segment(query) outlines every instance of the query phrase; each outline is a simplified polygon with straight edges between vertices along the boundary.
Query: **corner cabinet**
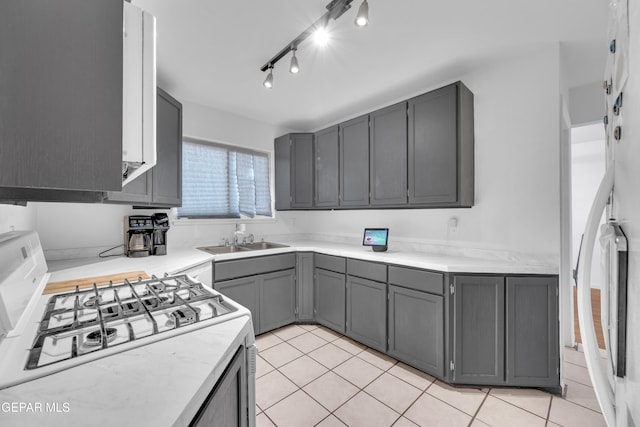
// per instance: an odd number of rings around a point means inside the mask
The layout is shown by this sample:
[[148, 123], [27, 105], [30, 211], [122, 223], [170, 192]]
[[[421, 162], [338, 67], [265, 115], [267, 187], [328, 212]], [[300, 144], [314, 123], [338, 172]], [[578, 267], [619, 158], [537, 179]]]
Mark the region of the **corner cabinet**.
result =
[[132, 204], [137, 206], [170, 207], [182, 206], [182, 104], [162, 89], [157, 88], [157, 163], [151, 170], [126, 185], [121, 192], [109, 192], [106, 197], [105, 202], [127, 204]]
[[559, 391], [560, 383], [559, 379], [558, 298], [558, 282], [556, 276], [506, 276], [455, 275], [452, 284], [453, 327], [452, 350], [452, 382], [466, 384], [544, 387]]
[[[64, 200], [65, 190], [75, 190], [103, 192], [122, 189], [123, 41], [123, 2], [107, 0], [86, 2], [71, 0], [53, 1], [0, 1], [0, 71], [0, 147], [0, 199]], [[76, 200], [84, 201], [95, 198], [77, 195]]]
[[433, 207], [471, 207], [474, 202], [474, 159], [473, 94], [460, 82], [408, 100], [408, 174], [409, 204]]
[[312, 133], [295, 133], [284, 135], [276, 139], [274, 148], [275, 162], [275, 206], [277, 210], [302, 209], [313, 209], [314, 201], [314, 138]]

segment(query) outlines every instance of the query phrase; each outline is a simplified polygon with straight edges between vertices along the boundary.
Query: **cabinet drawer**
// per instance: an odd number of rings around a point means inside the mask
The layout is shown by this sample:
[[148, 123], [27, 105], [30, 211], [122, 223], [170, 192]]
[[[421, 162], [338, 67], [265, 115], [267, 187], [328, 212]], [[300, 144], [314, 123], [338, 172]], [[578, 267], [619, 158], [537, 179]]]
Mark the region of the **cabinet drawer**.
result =
[[334, 256], [322, 254], [315, 254], [314, 259], [315, 267], [323, 269], [337, 272], [341, 273], [345, 273], [346, 268], [345, 264], [345, 258]]
[[387, 268], [386, 264], [351, 259], [347, 259], [347, 274], [380, 282], [387, 282]]
[[412, 289], [442, 295], [443, 293], [443, 288], [444, 278], [443, 274], [417, 269], [393, 266], [389, 266], [389, 283]]
[[214, 280], [218, 281], [232, 278], [249, 276], [259, 274], [275, 271], [283, 270], [291, 268], [295, 268], [296, 262], [296, 253], [287, 253], [289, 254], [276, 255], [252, 258], [248, 258], [230, 261], [216, 262], [214, 268]]

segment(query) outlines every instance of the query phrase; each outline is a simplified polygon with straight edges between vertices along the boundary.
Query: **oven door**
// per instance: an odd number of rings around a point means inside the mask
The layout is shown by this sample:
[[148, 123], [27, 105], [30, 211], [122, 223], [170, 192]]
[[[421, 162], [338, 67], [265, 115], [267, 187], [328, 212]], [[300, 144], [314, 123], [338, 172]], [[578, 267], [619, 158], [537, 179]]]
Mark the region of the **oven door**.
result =
[[248, 353], [245, 347], [241, 346], [236, 352], [233, 358], [197, 413], [194, 419], [188, 426], [199, 427], [211, 426], [222, 427], [249, 427], [248, 394], [247, 361]]

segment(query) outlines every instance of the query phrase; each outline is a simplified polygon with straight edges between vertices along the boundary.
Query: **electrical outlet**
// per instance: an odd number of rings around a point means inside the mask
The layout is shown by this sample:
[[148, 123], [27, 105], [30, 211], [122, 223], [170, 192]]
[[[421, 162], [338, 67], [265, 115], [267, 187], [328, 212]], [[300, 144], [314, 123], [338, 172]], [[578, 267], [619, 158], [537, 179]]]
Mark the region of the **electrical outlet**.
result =
[[458, 230], [458, 218], [456, 217], [451, 217], [448, 222], [448, 229], [450, 234], [457, 234]]

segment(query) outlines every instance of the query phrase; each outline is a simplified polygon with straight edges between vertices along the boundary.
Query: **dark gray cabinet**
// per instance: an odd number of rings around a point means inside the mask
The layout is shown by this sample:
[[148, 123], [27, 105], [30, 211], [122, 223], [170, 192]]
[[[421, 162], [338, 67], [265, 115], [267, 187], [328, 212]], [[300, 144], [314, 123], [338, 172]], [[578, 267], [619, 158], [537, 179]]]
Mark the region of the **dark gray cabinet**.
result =
[[220, 427], [244, 427], [249, 425], [248, 414], [248, 394], [246, 380], [246, 351], [244, 347], [240, 347], [218, 381], [191, 423], [188, 425], [196, 427], [204, 427], [214, 425]]
[[426, 372], [440, 377], [444, 376], [445, 353], [444, 338], [444, 300], [443, 296], [418, 291], [389, 284], [388, 315], [389, 319], [388, 326], [389, 342], [388, 353], [392, 356]]
[[455, 276], [454, 281], [453, 310], [454, 326], [452, 378], [454, 382], [466, 384], [488, 384], [497, 385], [504, 384], [505, 379], [504, 372], [504, 334], [505, 322], [504, 277], [498, 276]]
[[105, 200], [112, 203], [128, 203], [140, 206], [169, 207], [181, 206], [182, 199], [182, 104], [161, 89], [157, 87], [157, 163], [152, 169], [123, 187], [122, 192], [109, 192]]
[[403, 102], [377, 111], [370, 114], [370, 189], [371, 193], [370, 206], [389, 206], [406, 205], [407, 200], [407, 102]]
[[214, 283], [214, 288], [222, 294], [230, 298], [239, 304], [247, 308], [252, 313], [252, 321], [255, 334], [260, 333], [260, 315], [259, 292], [259, 276], [250, 276], [247, 277], [219, 282]]
[[339, 125], [340, 133], [340, 172], [339, 176], [340, 188], [340, 207], [364, 207], [369, 205], [369, 184], [370, 180], [369, 171], [369, 116], [365, 115]]
[[558, 290], [557, 277], [507, 277], [506, 282], [506, 380], [509, 385], [518, 386], [541, 387], [555, 387], [559, 385]]
[[292, 134], [290, 139], [291, 143], [291, 180], [290, 184], [291, 192], [291, 208], [312, 208], [314, 201], [314, 147], [312, 134]]
[[298, 321], [312, 321], [314, 317], [313, 309], [314, 293], [314, 254], [311, 252], [298, 252], [296, 262], [297, 286]]
[[473, 94], [460, 82], [459, 82], [408, 100], [408, 175], [409, 205], [420, 205], [458, 207], [469, 207], [473, 205], [474, 192], [473, 179], [474, 168], [473, 137]]
[[218, 262], [214, 263], [214, 289], [227, 296], [247, 308], [251, 311], [255, 335], [286, 325], [295, 321], [296, 300], [296, 255], [292, 253]]
[[315, 133], [315, 207], [320, 208], [330, 208], [339, 206], [339, 143], [338, 126], [334, 126]]
[[366, 345], [382, 352], [386, 352], [387, 338], [387, 284], [349, 275], [346, 284], [347, 295], [346, 302], [346, 335]]
[[274, 175], [275, 185], [275, 210], [289, 210], [291, 206], [291, 144], [290, 140], [291, 136], [287, 134], [275, 139], [274, 146], [274, 151], [275, 171]]
[[122, 186], [123, 48], [123, 2], [107, 0], [93, 1], [62, 0], [54, 2], [42, 0], [0, 1], [0, 108], [0, 144], [2, 151], [0, 158], [0, 187], [9, 187], [8, 193], [0, 198], [20, 198], [16, 188], [29, 188], [28, 197], [40, 198], [35, 188], [101, 191], [121, 190]]
[[346, 284], [345, 273], [345, 259], [340, 257], [316, 254], [314, 258], [315, 270], [314, 299], [314, 314], [317, 322], [327, 327], [343, 334], [345, 333]]

